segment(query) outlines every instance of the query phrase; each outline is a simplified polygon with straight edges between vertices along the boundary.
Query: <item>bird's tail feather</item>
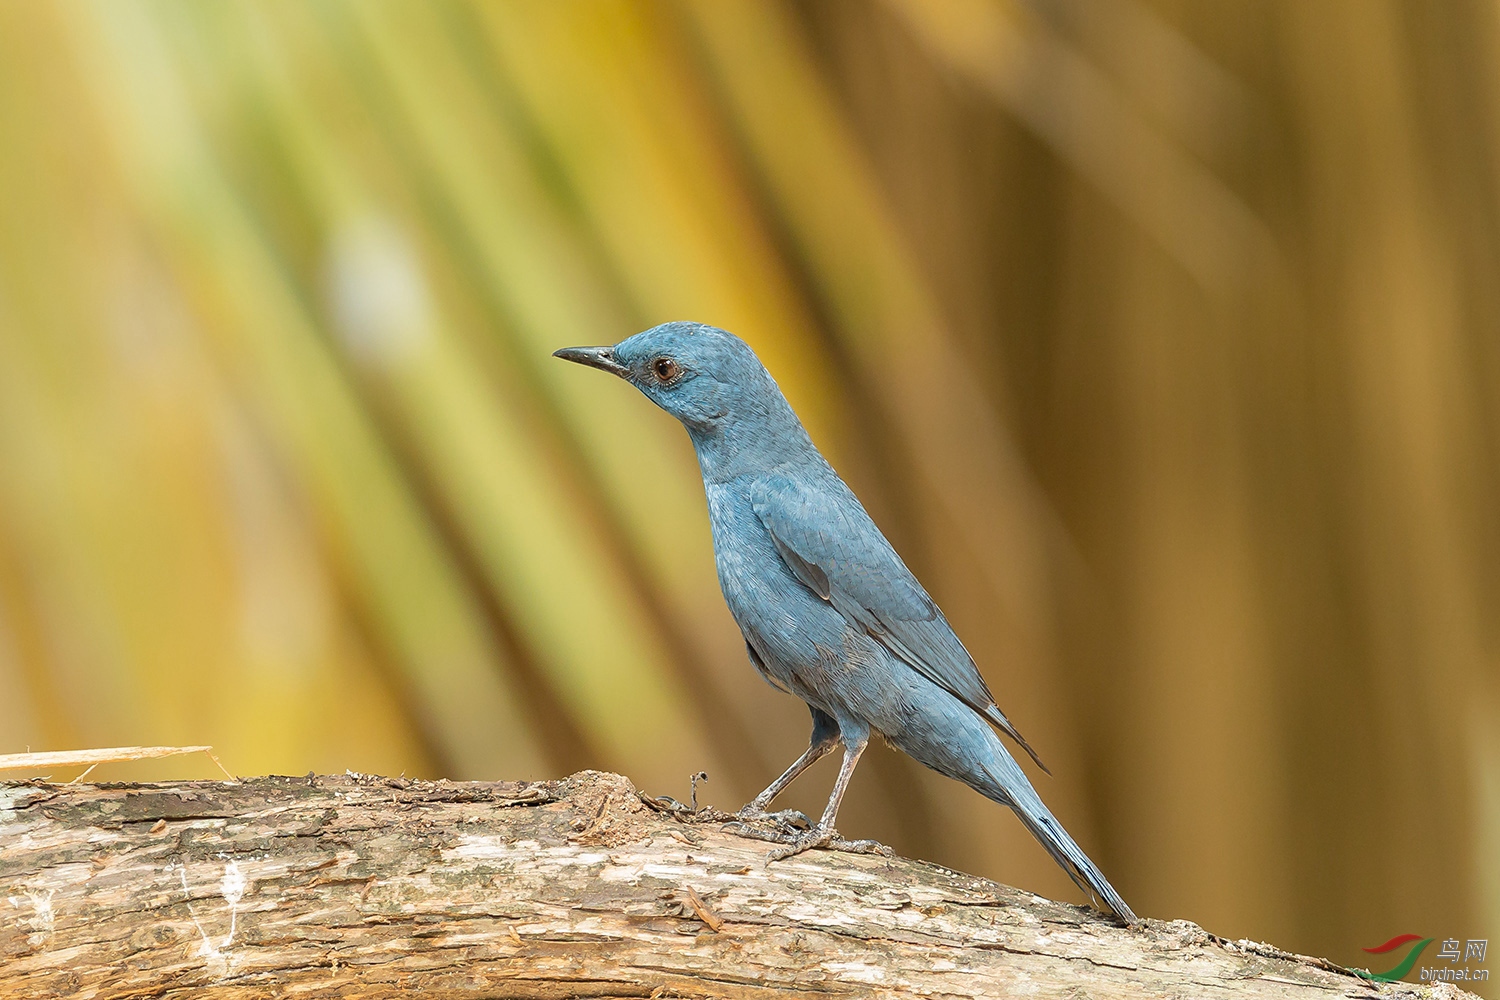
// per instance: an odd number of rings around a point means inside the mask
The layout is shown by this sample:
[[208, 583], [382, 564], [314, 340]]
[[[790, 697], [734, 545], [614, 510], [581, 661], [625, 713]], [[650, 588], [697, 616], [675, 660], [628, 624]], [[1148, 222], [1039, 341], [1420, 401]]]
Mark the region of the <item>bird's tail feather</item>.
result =
[[1011, 801], [1011, 806], [1024, 825], [1082, 890], [1102, 900], [1105, 906], [1127, 924], [1137, 924], [1138, 918], [1100, 871], [1038, 798], [1031, 809]]
[[963, 709], [957, 699], [942, 692], [930, 707], [932, 716], [943, 718], [946, 724], [941, 738], [935, 738], [936, 727], [915, 728], [886, 737], [904, 751], [933, 769], [960, 780], [995, 802], [1010, 807], [1034, 837], [1080, 888], [1129, 925], [1138, 923], [1138, 918], [1100, 871], [1046, 807], [1024, 772], [983, 716]]

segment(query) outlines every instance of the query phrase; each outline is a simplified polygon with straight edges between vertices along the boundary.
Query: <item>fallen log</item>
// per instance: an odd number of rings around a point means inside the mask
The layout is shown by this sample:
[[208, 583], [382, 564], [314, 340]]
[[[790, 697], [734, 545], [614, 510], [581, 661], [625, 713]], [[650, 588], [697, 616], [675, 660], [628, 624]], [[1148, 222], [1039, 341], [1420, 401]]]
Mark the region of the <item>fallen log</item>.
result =
[[[584, 771], [562, 781], [457, 783], [351, 775], [146, 784], [0, 783], [0, 997], [109, 997], [201, 995], [220, 997], [384, 997], [417, 990], [436, 997], [773, 997], [800, 995], [1114, 997], [1417, 997], [1416, 985], [1371, 983], [1331, 964], [1248, 942], [1226, 942], [1183, 920], [1125, 928], [1093, 912], [915, 860], [819, 851], [766, 865], [767, 845], [721, 832], [724, 815], [643, 797], [622, 776]], [[1448, 984], [1422, 987], [1422, 996], [1466, 997]]]

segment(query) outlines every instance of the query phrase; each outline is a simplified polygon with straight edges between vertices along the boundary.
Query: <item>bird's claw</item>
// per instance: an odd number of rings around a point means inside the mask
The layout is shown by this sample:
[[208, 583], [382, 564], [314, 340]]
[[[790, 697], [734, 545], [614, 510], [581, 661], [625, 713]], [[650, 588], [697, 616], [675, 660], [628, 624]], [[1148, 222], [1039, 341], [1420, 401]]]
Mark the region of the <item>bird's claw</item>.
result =
[[737, 836], [769, 842], [786, 844], [792, 842], [797, 838], [791, 833], [751, 825], [740, 821], [731, 821], [721, 826], [721, 831]]
[[784, 831], [793, 829], [802, 830], [811, 829], [814, 825], [810, 818], [799, 810], [791, 809], [770, 812], [750, 804], [742, 808], [736, 815], [736, 819], [742, 823], [771, 822]]
[[873, 840], [846, 840], [833, 827], [815, 827], [784, 842], [787, 845], [768, 853], [766, 863], [785, 859], [815, 848], [822, 848], [850, 853], [875, 854], [889, 857], [892, 853], [891, 849]]
[[782, 860], [818, 847], [851, 853], [891, 855], [891, 849], [873, 840], [846, 840], [831, 826], [816, 825], [801, 811], [789, 809], [776, 812], [769, 812], [751, 802], [739, 811], [735, 820], [725, 824], [721, 829], [734, 835], [784, 845], [767, 855], [767, 862]]
[[814, 824], [806, 815], [797, 810], [784, 810], [770, 813], [751, 804], [741, 809], [734, 820], [721, 827], [724, 832], [743, 837], [781, 844], [794, 844], [804, 832], [813, 828]]
[[885, 857], [892, 857], [894, 852], [890, 847], [872, 839], [846, 840], [840, 837], [827, 845], [828, 849], [850, 853], [879, 855]]
[[766, 861], [768, 865], [772, 862], [786, 859], [815, 848], [830, 846], [838, 837], [837, 831], [830, 827], [815, 827], [802, 835], [794, 838], [785, 846], [772, 851], [767, 856]]

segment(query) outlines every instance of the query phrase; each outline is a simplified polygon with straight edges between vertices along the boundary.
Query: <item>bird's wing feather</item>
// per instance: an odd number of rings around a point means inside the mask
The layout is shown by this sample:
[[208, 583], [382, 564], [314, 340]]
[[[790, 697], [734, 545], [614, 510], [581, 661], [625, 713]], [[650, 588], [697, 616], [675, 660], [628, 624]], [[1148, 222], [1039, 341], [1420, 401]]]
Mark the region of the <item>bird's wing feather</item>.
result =
[[804, 585], [828, 602], [852, 624], [863, 629], [900, 659], [977, 711], [1017, 741], [1045, 771], [1040, 759], [997, 706], [975, 663], [938, 608], [845, 485], [834, 477], [815, 489], [785, 476], [763, 478], [751, 493], [752, 505], [786, 565]]

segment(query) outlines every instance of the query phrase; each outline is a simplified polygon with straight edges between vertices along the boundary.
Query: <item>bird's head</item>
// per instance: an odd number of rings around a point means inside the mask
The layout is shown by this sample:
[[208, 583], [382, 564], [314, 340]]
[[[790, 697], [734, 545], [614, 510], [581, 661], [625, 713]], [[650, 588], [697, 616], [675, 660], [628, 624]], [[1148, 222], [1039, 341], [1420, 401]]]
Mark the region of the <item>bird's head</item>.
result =
[[661, 408], [680, 420], [695, 436], [712, 434], [729, 422], [764, 423], [756, 416], [769, 416], [781, 410], [791, 413], [776, 385], [750, 347], [736, 335], [708, 325], [673, 321], [639, 333], [613, 346], [564, 348], [555, 352], [556, 357], [604, 370], [631, 382]]

